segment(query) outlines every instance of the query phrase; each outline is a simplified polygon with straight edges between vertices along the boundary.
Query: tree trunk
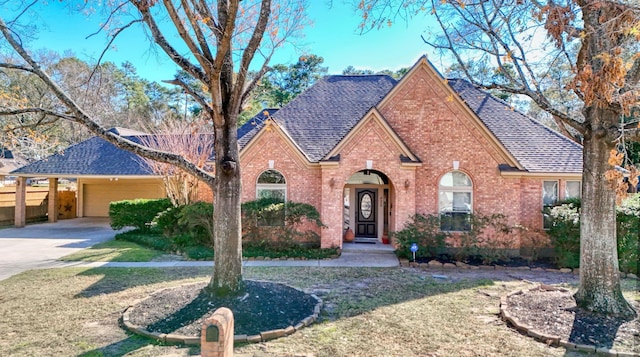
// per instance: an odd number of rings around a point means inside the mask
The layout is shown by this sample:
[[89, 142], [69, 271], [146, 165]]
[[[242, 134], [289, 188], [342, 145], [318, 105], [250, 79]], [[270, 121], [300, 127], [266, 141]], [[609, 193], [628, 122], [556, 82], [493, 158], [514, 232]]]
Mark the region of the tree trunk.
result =
[[585, 116], [591, 114], [593, 118], [594, 128], [585, 134], [583, 145], [583, 181], [581, 223], [580, 266], [580, 286], [574, 297], [578, 306], [587, 310], [602, 313], [629, 317], [635, 316], [635, 312], [622, 295], [620, 284], [620, 276], [618, 264], [616, 229], [616, 194], [611, 184], [605, 178], [605, 172], [613, 168], [608, 162], [609, 154], [614, 142], [607, 134], [606, 126], [597, 123], [616, 122], [618, 117], [608, 118], [616, 113], [600, 109], [589, 108], [585, 110]]
[[209, 284], [209, 290], [217, 295], [222, 295], [239, 293], [243, 289], [242, 266], [241, 223], [240, 205], [241, 181], [238, 150], [236, 125], [228, 125], [234, 120], [227, 120], [223, 126], [215, 129], [215, 167], [214, 210], [213, 214], [214, 232], [213, 231], [215, 256], [214, 274]]

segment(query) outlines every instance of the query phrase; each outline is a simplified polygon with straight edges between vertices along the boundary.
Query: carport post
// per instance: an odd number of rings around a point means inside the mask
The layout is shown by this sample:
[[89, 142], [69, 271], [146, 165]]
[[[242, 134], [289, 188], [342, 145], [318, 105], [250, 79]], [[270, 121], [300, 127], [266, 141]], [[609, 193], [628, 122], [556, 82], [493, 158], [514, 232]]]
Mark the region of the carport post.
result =
[[48, 222], [57, 222], [58, 218], [58, 178], [49, 178], [49, 182], [48, 205]]
[[26, 223], [26, 177], [17, 177], [16, 183], [15, 206], [15, 219], [14, 221], [15, 227], [24, 227]]

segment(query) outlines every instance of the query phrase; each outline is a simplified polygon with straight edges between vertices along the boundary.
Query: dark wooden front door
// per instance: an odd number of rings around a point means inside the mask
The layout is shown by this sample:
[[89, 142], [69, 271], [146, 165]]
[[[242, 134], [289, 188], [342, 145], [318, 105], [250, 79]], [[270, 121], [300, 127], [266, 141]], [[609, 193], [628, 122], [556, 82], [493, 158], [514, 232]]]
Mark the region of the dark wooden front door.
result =
[[377, 189], [356, 189], [357, 202], [356, 223], [356, 231], [355, 233], [356, 237], [377, 237], [377, 214], [376, 210], [377, 204]]

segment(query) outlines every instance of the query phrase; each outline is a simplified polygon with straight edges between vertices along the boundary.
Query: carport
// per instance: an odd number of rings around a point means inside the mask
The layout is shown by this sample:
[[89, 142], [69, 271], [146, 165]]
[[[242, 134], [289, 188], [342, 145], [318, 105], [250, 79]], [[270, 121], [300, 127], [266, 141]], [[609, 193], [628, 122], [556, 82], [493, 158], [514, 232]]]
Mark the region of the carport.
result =
[[[16, 183], [15, 213], [14, 226], [19, 227], [25, 226], [27, 217], [27, 179], [35, 177], [47, 178], [49, 188], [47, 213], [49, 223], [58, 221], [59, 197], [59, 179], [75, 180], [77, 184], [76, 197], [77, 201], [76, 210], [76, 217], [107, 217], [110, 202], [128, 199], [145, 198], [161, 198], [166, 196], [162, 177], [152, 172], [148, 164], [140, 157], [128, 151], [120, 149], [100, 137], [93, 137], [89, 139], [67, 148], [63, 151], [15, 170], [11, 174], [17, 176]], [[141, 133], [119, 128], [113, 128], [114, 133], [136, 139], [130, 135], [140, 135]]]

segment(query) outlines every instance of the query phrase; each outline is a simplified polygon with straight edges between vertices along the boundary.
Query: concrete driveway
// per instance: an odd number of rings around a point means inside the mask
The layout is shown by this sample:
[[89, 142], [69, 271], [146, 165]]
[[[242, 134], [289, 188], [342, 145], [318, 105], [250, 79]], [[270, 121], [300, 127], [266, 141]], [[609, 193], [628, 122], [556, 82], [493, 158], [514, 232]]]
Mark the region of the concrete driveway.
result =
[[56, 223], [45, 223], [31, 224], [21, 228], [8, 228], [0, 229], [0, 281], [27, 270], [39, 268], [52, 267], [63, 264], [56, 261], [56, 259], [94, 245], [114, 238], [117, 232], [109, 227], [109, 218], [78, 218], [67, 220], [62, 220]]

